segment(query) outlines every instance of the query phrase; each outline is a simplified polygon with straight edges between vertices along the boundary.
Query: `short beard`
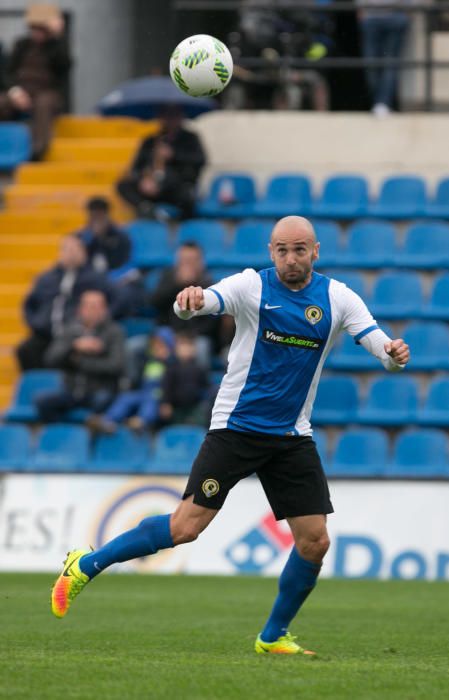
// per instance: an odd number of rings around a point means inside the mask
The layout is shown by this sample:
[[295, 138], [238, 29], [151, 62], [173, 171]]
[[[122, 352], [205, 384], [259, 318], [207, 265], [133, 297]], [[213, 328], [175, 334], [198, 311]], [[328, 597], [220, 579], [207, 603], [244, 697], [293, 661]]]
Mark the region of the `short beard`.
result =
[[278, 272], [279, 278], [280, 276], [281, 281], [288, 285], [295, 284], [295, 285], [304, 283], [310, 275], [312, 270], [311, 265], [310, 267], [301, 271], [296, 272], [296, 278], [288, 277], [286, 276], [290, 273], [283, 272], [282, 274]]

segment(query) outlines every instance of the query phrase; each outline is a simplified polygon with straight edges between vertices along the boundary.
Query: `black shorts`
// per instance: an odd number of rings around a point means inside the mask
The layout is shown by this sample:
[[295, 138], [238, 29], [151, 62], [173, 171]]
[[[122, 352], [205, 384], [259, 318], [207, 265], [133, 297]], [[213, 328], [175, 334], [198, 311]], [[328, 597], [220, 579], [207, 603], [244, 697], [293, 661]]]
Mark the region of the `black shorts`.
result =
[[315, 443], [310, 436], [278, 436], [254, 433], [247, 433], [226, 429], [209, 431], [193, 464], [183, 499], [193, 494], [193, 500], [195, 504], [212, 509], [220, 509], [232, 487], [241, 480], [253, 474], [257, 474], [272, 509], [277, 520], [292, 517], [319, 514], [327, 514], [333, 512], [328, 486]]

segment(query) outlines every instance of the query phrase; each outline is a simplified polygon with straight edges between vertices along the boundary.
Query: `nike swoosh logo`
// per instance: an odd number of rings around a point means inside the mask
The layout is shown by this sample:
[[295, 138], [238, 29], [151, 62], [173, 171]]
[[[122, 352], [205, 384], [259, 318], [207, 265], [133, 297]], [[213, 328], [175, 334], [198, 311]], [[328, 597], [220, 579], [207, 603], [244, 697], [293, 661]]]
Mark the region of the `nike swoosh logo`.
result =
[[266, 303], [264, 307], [265, 309], [270, 310], [281, 308], [283, 307], [280, 305], [270, 305]]

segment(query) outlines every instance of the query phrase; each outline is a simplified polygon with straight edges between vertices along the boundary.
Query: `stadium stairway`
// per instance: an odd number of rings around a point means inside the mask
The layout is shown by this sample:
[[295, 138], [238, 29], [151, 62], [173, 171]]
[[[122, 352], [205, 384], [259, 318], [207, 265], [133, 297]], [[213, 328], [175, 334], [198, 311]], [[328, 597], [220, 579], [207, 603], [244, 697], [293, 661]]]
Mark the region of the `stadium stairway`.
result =
[[81, 227], [85, 218], [83, 209], [88, 197], [104, 195], [112, 201], [113, 216], [122, 223], [132, 218], [132, 211], [123, 204], [115, 194], [114, 184], [126, 168], [141, 139], [158, 132], [158, 122], [143, 122], [128, 118], [104, 118], [93, 116], [84, 117], [68, 115], [58, 119], [55, 125], [55, 134], [45, 161], [38, 163], [24, 163], [15, 170], [13, 182], [3, 189], [4, 208], [0, 213], [0, 413], [9, 404], [18, 373], [13, 350], [26, 333], [21, 310], [23, 300], [35, 276], [54, 263], [61, 237]]

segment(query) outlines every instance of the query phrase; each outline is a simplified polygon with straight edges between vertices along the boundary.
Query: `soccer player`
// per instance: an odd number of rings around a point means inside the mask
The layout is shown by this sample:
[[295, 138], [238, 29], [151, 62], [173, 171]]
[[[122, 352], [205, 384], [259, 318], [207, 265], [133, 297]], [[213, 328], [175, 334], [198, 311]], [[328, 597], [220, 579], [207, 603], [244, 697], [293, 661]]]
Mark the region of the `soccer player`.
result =
[[312, 435], [310, 416], [322, 367], [339, 332], [345, 329], [390, 371], [399, 371], [409, 360], [409, 348], [401, 339], [391, 340], [377, 325], [361, 298], [343, 284], [313, 271], [313, 264], [319, 256], [319, 246], [311, 223], [302, 217], [290, 216], [276, 222], [269, 247], [274, 267], [257, 272], [251, 268], [225, 279], [207, 289], [191, 286], [178, 293], [174, 307], [180, 317], [188, 319], [196, 315], [226, 313], [235, 317], [236, 333], [229, 353], [228, 366], [214, 405], [210, 429], [194, 462], [182, 501], [174, 513], [145, 518], [137, 527], [122, 534], [96, 551], [75, 550], [70, 552], [52, 593], [52, 610], [56, 616], [63, 617], [75, 597], [92, 578], [112, 564], [153, 554], [160, 550], [195, 540], [214, 518], [222, 506], [230, 489], [240, 480], [257, 473], [277, 520], [286, 518], [296, 542], [279, 580], [279, 592], [270, 615], [255, 643], [257, 653], [308, 654], [288, 631], [289, 625], [314, 587], [329, 543], [325, 516], [333, 511], [327, 483]]

